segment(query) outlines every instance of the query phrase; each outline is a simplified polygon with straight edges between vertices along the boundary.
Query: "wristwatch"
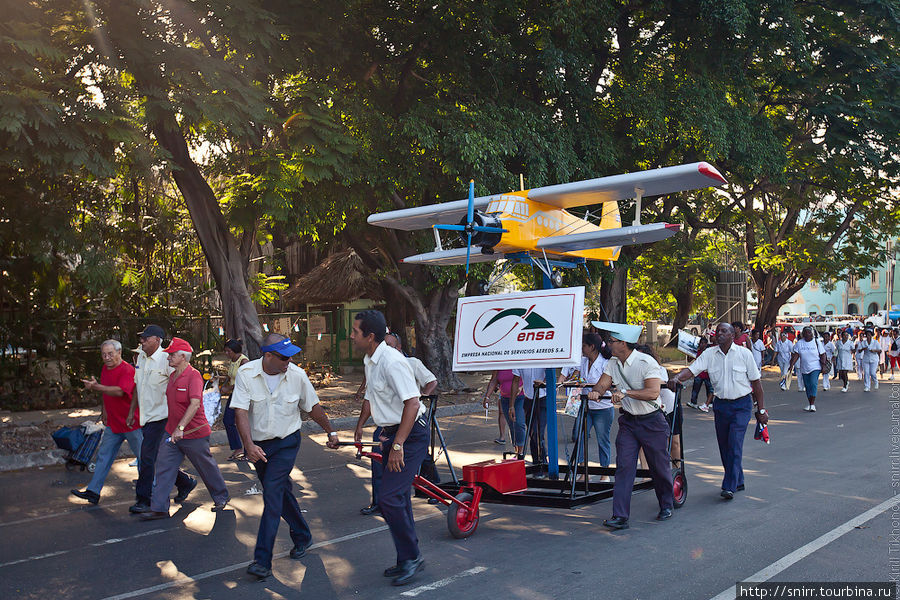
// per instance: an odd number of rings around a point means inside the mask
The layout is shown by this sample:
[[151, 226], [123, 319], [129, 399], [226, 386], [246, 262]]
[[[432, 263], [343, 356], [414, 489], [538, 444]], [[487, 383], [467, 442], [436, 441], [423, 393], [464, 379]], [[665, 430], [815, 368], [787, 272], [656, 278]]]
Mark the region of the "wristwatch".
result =
[[328, 437], [333, 437], [331, 436], [337, 437], [338, 435], [338, 433], [334, 431], [327, 433]]
[[758, 410], [758, 414], [764, 415], [768, 413], [767, 412], [765, 408], [763, 408]]
[[185, 429], [186, 428], [182, 425], [178, 425], [177, 428], [178, 430], [183, 432]]
[[392, 448], [393, 450], [398, 451], [398, 452], [403, 450], [403, 446], [402, 445], [397, 443], [393, 443]]

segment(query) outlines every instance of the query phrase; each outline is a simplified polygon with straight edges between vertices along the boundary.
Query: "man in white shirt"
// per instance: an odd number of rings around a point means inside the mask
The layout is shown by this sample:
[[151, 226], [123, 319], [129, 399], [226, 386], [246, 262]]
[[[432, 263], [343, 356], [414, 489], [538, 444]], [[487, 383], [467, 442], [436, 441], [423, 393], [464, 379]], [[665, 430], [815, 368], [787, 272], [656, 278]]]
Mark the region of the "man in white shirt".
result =
[[609, 346], [612, 356], [605, 366], [604, 373], [588, 395], [589, 400], [598, 401], [614, 384], [617, 389], [612, 400], [621, 402], [621, 413], [616, 441], [616, 465], [613, 502], [613, 516], [602, 523], [613, 529], [627, 529], [639, 451], [643, 449], [654, 486], [660, 509], [655, 520], [663, 521], [673, 517], [674, 495], [668, 443], [669, 427], [663, 412], [659, 394], [661, 384], [659, 364], [649, 355], [634, 350], [642, 330], [641, 326], [594, 321], [592, 326], [609, 333]]
[[798, 368], [798, 376], [802, 378], [803, 384], [808, 400], [808, 406], [803, 409], [808, 412], [816, 412], [815, 403], [818, 385], [818, 377], [826, 368], [826, 358], [824, 346], [820, 340], [814, 337], [814, 329], [810, 326], [805, 326], [802, 331], [801, 338], [795, 342], [790, 365], [792, 367], [796, 364]]
[[[387, 333], [384, 341], [392, 348], [404, 355], [412, 370], [422, 397], [433, 395], [437, 387], [436, 377], [430, 372], [418, 358], [405, 355], [402, 349], [402, 343], [399, 336], [395, 333]], [[359, 510], [364, 515], [380, 514], [379, 497], [381, 482], [383, 474], [383, 466], [380, 461], [372, 459], [371, 463], [372, 475], [371, 481], [372, 487], [372, 500], [370, 505]], [[373, 442], [379, 442], [383, 431], [381, 427], [376, 427], [373, 436]]]
[[424, 417], [426, 407], [419, 401], [420, 391], [409, 363], [403, 355], [388, 346], [384, 341], [387, 329], [383, 314], [375, 310], [367, 310], [355, 315], [351, 337], [355, 349], [365, 355], [366, 392], [355, 433], [355, 441], [361, 442], [364, 425], [370, 415], [377, 426], [382, 427], [382, 462], [385, 468], [382, 479], [379, 502], [383, 517], [390, 530], [397, 553], [397, 564], [385, 570], [384, 575], [392, 578], [392, 586], [407, 585], [424, 565], [424, 560], [420, 554], [411, 505], [411, 485], [427, 453], [429, 434]]
[[291, 343], [290, 339], [280, 334], [270, 334], [263, 341], [261, 358], [246, 363], [238, 369], [230, 404], [235, 411], [235, 420], [247, 458], [253, 462], [263, 490], [264, 509], [260, 521], [253, 562], [248, 566], [247, 573], [261, 580], [271, 575], [273, 549], [280, 519], [288, 523], [294, 546], [288, 555], [295, 560], [302, 558], [311, 542], [312, 536], [293, 493], [290, 475], [294, 467], [301, 442], [302, 409], [328, 434], [327, 447], [338, 448], [338, 435], [332, 430], [328, 417], [319, 403], [316, 392], [305, 371], [289, 360], [302, 349]]
[[765, 345], [761, 338], [759, 329], [753, 329], [751, 333], [751, 350], [758, 369], [762, 369], [763, 355], [765, 351]]
[[727, 500], [733, 499], [734, 493], [745, 489], [742, 461], [743, 442], [752, 412], [754, 399], [757, 407], [756, 418], [760, 424], [767, 424], [768, 416], [764, 404], [763, 392], [760, 380], [761, 374], [749, 350], [734, 343], [734, 329], [729, 323], [719, 323], [716, 332], [717, 345], [708, 349], [690, 365], [669, 381], [669, 387], [674, 390], [677, 385], [704, 371], [708, 372], [716, 394], [713, 404], [717, 439], [724, 470], [720, 496]]
[[[140, 348], [138, 354], [135, 372], [135, 393], [132, 399], [132, 404], [126, 424], [132, 426], [135, 409], [139, 409], [139, 414], [142, 436], [138, 479], [136, 485], [136, 503], [129, 508], [130, 513], [138, 514], [151, 512], [150, 504], [155, 474], [156, 460], [161, 442], [167, 435], [165, 429], [168, 419], [168, 406], [166, 392], [169, 381], [169, 376], [173, 370], [168, 363], [167, 355], [160, 345], [166, 334], [161, 326], [150, 324], [139, 334]], [[179, 468], [176, 476], [175, 485], [178, 491], [174, 499], [176, 503], [183, 502], [198, 483]]]

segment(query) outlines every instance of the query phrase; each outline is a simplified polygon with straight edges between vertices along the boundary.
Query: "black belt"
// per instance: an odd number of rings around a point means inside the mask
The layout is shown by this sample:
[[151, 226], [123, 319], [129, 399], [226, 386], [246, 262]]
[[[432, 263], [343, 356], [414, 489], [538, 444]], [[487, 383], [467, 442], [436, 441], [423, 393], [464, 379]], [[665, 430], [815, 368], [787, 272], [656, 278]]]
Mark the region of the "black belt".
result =
[[[392, 425], [383, 427], [383, 433], [388, 436], [393, 435], [396, 433], [399, 427], [399, 423], [395, 425]], [[424, 415], [417, 419], [414, 423], [415, 426], [417, 424], [423, 427], [427, 427], [427, 421]]]
[[640, 421], [655, 417], [658, 414], [662, 412], [660, 408], [650, 413], [640, 415], [636, 415], [628, 412], [620, 408], [620, 413], [624, 416]]
[[716, 400], [726, 402], [736, 402], [744, 399], [751, 395], [749, 394], [733, 399], [729, 399], [723, 398], [716, 396], [714, 396], [714, 400]]

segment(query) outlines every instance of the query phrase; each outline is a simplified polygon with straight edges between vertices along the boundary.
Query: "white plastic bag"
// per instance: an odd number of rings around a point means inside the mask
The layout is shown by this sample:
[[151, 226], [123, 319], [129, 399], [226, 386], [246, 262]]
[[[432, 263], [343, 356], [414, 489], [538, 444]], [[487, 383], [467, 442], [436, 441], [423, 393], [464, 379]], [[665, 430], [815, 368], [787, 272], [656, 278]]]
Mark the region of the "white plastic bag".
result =
[[219, 386], [218, 378], [214, 376], [207, 383], [204, 389], [202, 400], [205, 414], [210, 427], [214, 424], [220, 415], [221, 409], [221, 396]]

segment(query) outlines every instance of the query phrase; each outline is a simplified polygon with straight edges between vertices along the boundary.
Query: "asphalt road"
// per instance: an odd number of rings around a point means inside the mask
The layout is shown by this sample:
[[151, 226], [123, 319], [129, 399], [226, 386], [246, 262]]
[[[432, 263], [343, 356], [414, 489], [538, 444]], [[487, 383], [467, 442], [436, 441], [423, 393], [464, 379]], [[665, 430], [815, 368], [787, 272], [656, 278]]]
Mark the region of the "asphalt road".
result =
[[[858, 383], [850, 393], [820, 392], [817, 414], [802, 412], [806, 400], [797, 391], [782, 392], [766, 381], [772, 443], [767, 446], [752, 439], [752, 427], [748, 430], [744, 462], [747, 490], [728, 503], [718, 496], [722, 472], [711, 416], [687, 408], [684, 438], [689, 486], [688, 501], [669, 522], [655, 523], [656, 501], [652, 491], [635, 494], [630, 529], [611, 533], [600, 523], [611, 514], [609, 501], [569, 510], [483, 504], [478, 532], [466, 541], [449, 536], [444, 510], [415, 499], [414, 508], [426, 569], [410, 586], [393, 589], [380, 572], [396, 558], [383, 520], [357, 513], [369, 500], [367, 463], [356, 460], [352, 449], [328, 450], [319, 434], [304, 438], [294, 474], [295, 489], [316, 542], [304, 560], [292, 561], [286, 555], [291, 546], [286, 524], [279, 531], [273, 577], [260, 583], [243, 572], [251, 559], [262, 502], [261, 496], [244, 494], [255, 484], [252, 466], [224, 461], [228, 448], [214, 449], [233, 498], [228, 511], [211, 513], [212, 500], [202, 485], [164, 521], [141, 522], [128, 514], [136, 470], [119, 460], [109, 476], [99, 507], [88, 507], [67, 492], [88, 482], [88, 474], [55, 467], [0, 474], [0, 598], [295, 598], [300, 596], [322, 598], [713, 598], [745, 579], [777, 581], [885, 581], [899, 578], [900, 512], [891, 500], [900, 485], [900, 438], [890, 437], [900, 433], [900, 386], [884, 381], [878, 391], [863, 394]], [[487, 421], [482, 414], [443, 418], [441, 422], [456, 466], [498, 456], [495, 411]], [[572, 422], [560, 417], [561, 438]], [[892, 423], [892, 396], [897, 420]]]

